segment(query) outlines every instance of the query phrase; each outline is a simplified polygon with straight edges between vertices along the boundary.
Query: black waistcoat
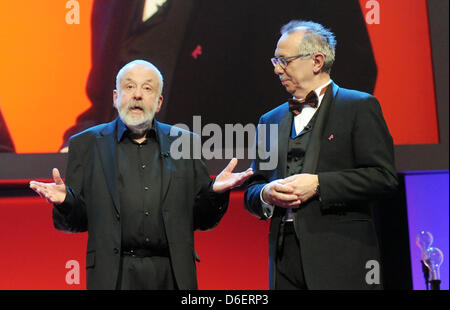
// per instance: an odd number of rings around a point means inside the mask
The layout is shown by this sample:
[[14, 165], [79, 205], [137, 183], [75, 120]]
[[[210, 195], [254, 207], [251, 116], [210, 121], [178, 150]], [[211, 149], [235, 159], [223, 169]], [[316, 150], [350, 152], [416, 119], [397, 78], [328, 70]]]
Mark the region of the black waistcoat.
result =
[[[305, 156], [312, 134], [312, 132], [317, 115], [317, 111], [310, 121], [300, 133], [300, 134], [293, 138], [290, 136], [288, 140], [288, 145], [286, 167], [286, 177], [302, 173]], [[278, 216], [283, 217], [286, 215], [286, 208], [276, 208], [274, 212], [274, 216]], [[297, 211], [297, 209], [293, 209], [293, 213]]]
[[308, 124], [300, 133], [297, 137], [293, 138], [291, 136], [288, 140], [287, 164], [286, 171], [288, 176], [293, 176], [291, 175], [302, 173], [304, 161], [305, 154], [310, 141], [311, 135], [314, 125], [317, 113], [316, 112]]

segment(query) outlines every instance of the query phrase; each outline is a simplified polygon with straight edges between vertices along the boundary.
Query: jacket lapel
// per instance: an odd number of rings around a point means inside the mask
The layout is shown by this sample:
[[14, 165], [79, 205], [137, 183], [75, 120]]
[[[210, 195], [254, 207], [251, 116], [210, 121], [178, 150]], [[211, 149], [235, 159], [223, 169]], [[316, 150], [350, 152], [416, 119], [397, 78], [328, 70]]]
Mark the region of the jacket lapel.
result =
[[313, 129], [311, 133], [310, 140], [305, 156], [304, 164], [303, 168], [302, 173], [315, 173], [317, 166], [324, 129], [330, 114], [330, 111], [335, 99], [338, 92], [339, 87], [333, 82], [329, 85], [331, 85], [326, 92], [323, 99], [317, 112], [318, 114], [314, 124]]
[[293, 118], [293, 114], [287, 109], [282, 118], [279, 125], [278, 138], [278, 151], [279, 153], [278, 158], [277, 177], [282, 178], [286, 177], [286, 173], [288, 144], [288, 140], [290, 136], [292, 122]]
[[164, 203], [168, 190], [171, 179], [172, 167], [172, 159], [170, 155], [170, 146], [172, 142], [176, 137], [171, 138], [170, 133], [170, 126], [163, 124], [159, 122], [155, 119], [154, 123], [156, 128], [156, 131], [158, 136], [160, 147], [160, 154], [162, 162], [162, 166], [161, 168], [162, 174], [161, 197], [161, 202]]
[[97, 143], [100, 155], [100, 160], [102, 164], [103, 170], [105, 176], [105, 180], [111, 195], [116, 212], [120, 215], [120, 208], [117, 185], [117, 171], [115, 145], [115, 138], [116, 140], [115, 130], [117, 122], [117, 118], [116, 120], [106, 125], [97, 137]]

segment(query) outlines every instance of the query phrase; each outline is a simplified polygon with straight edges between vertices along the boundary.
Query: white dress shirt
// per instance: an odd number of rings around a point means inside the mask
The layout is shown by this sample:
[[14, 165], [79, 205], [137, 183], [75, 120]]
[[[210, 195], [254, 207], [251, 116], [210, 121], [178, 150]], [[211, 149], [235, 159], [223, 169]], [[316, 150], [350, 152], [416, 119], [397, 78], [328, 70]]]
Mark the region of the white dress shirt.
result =
[[[297, 135], [302, 132], [305, 127], [310, 121], [320, 106], [321, 103], [324, 96], [324, 94], [321, 94], [322, 89], [330, 84], [331, 79], [324, 84], [317, 88], [315, 91], [318, 97], [318, 104], [316, 108], [309, 106], [304, 106], [300, 114], [294, 116], [294, 123], [296, 134]], [[262, 194], [264, 189], [268, 184], [262, 188], [260, 194], [260, 198], [264, 214], [268, 218], [272, 218], [274, 206], [267, 203], [263, 200]], [[303, 99], [301, 98], [297, 98], [293, 97], [296, 99]]]
[[155, 14], [156, 14], [159, 9], [167, 0], [145, 0], [142, 18], [142, 22], [145, 22], [149, 19]]

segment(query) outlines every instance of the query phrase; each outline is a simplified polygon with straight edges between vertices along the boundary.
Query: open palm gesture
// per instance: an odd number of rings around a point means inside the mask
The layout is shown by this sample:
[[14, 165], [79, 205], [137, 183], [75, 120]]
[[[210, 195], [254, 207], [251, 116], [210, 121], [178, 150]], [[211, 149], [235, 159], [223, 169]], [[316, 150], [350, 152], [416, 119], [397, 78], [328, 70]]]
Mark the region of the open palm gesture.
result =
[[237, 187], [241, 186], [253, 173], [252, 168], [248, 168], [246, 171], [238, 173], [232, 173], [238, 162], [237, 158], [233, 158], [223, 171], [217, 176], [213, 185], [213, 191], [217, 193], [222, 193], [231, 189]]
[[47, 203], [60, 204], [65, 200], [66, 194], [66, 188], [64, 183], [57, 168], [53, 168], [52, 172], [53, 176], [54, 183], [46, 183], [34, 181], [30, 181], [30, 188], [34, 190], [40, 197], [46, 199]]

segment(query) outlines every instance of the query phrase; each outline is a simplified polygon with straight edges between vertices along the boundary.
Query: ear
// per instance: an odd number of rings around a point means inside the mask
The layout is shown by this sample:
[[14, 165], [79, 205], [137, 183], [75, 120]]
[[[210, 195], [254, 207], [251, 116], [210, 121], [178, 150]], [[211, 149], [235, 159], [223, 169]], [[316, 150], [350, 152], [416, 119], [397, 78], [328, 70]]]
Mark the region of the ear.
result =
[[160, 110], [163, 102], [163, 98], [164, 99], [162, 95], [161, 95], [158, 100], [158, 105], [156, 111], [157, 114]]
[[324, 65], [325, 59], [325, 55], [321, 53], [316, 53], [313, 57], [313, 63], [314, 61], [313, 69], [315, 74], [316, 74], [320, 73]]
[[118, 95], [118, 91], [117, 90], [113, 90], [113, 106], [117, 109], [118, 109], [117, 102]]

